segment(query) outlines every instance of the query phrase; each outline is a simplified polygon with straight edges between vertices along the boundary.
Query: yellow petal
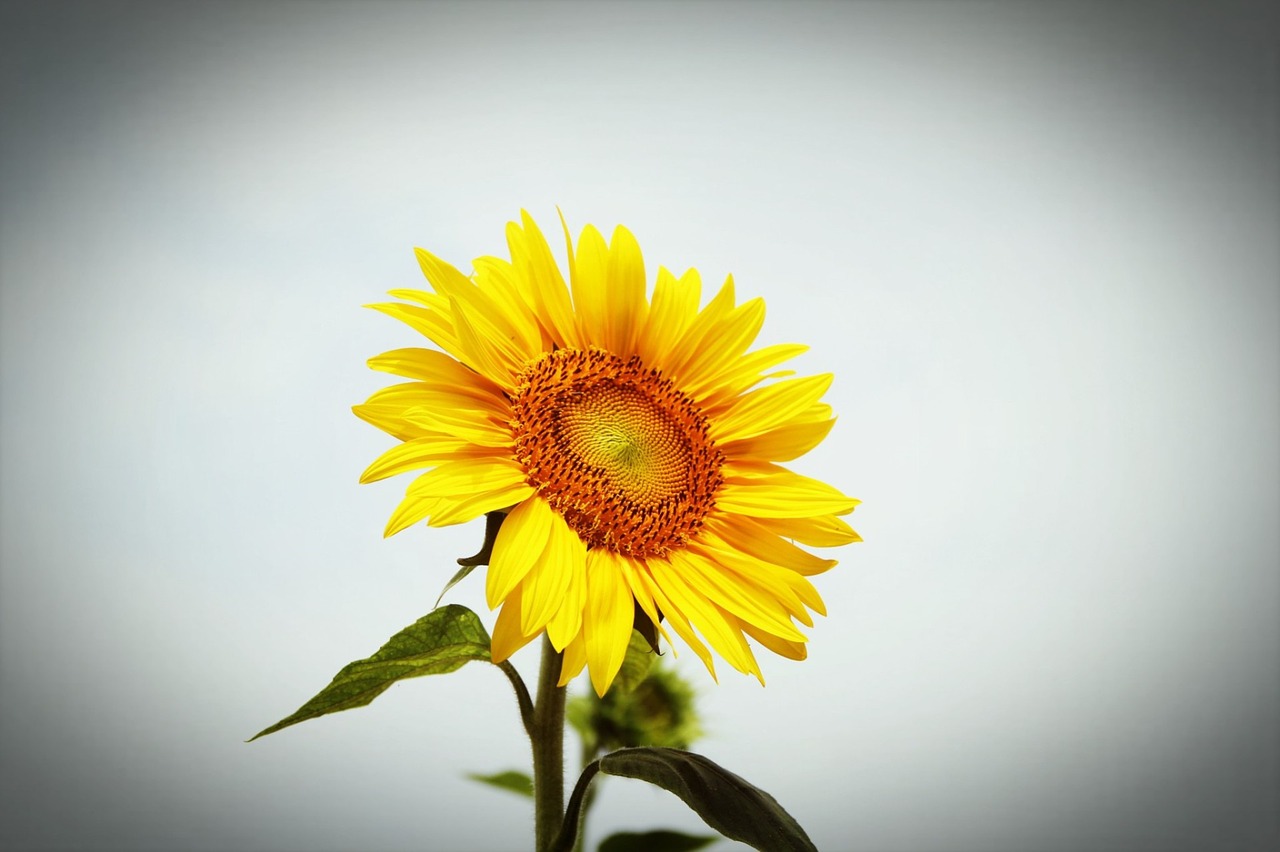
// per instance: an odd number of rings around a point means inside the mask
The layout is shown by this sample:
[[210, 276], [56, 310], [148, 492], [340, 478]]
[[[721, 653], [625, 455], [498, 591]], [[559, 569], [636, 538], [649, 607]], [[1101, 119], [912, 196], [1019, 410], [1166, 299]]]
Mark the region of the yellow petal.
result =
[[666, 641], [674, 649], [674, 645], [662, 624], [661, 615], [647, 586], [639, 575], [647, 570], [644, 565], [644, 560], [636, 560], [623, 555], [617, 555], [617, 563], [632, 595], [637, 604]]
[[659, 354], [669, 353], [698, 312], [701, 289], [699, 274], [696, 270], [690, 269], [678, 280], [667, 269], [659, 267], [652, 302], [643, 331], [637, 341], [637, 351], [646, 364], [659, 364]]
[[653, 300], [644, 327], [636, 341], [636, 351], [644, 362], [658, 365], [660, 353], [670, 352], [694, 318], [698, 313], [698, 304], [701, 297], [701, 285], [697, 270], [690, 269], [678, 281], [666, 267], [658, 266], [658, 279], [653, 288]]
[[829, 388], [833, 378], [831, 374], [818, 375], [786, 380], [751, 391], [736, 399], [724, 414], [716, 417], [710, 425], [711, 437], [718, 442], [726, 442], [758, 435], [791, 421], [799, 414], [813, 406]]
[[743, 662], [747, 667], [743, 673], [753, 674], [762, 686], [766, 684], [762, 671], [751, 647], [747, 642], [744, 633], [749, 625], [745, 622], [737, 618], [733, 614], [722, 609], [717, 608], [724, 619], [730, 635], [737, 645], [739, 653], [743, 655]]
[[643, 327], [647, 312], [645, 271], [641, 251], [633, 235], [625, 227], [617, 226], [612, 236], [608, 258], [606, 298], [606, 332], [605, 347], [625, 359], [635, 353], [635, 344], [639, 329]]
[[[513, 589], [517, 588], [544, 550], [555, 515], [554, 510], [540, 497], [534, 494], [510, 512], [499, 528], [486, 578], [486, 600], [491, 609], [509, 597]], [[519, 617], [518, 607], [515, 617]]]
[[607, 348], [608, 333], [606, 324], [607, 302], [608, 249], [602, 236], [594, 226], [588, 225], [582, 230], [575, 255], [572, 280], [573, 300], [579, 323], [586, 341]]
[[506, 600], [496, 620], [491, 640], [491, 657], [494, 664], [503, 662], [527, 644], [535, 636], [523, 634], [519, 627], [521, 603], [519, 587]]
[[534, 488], [522, 482], [503, 487], [485, 491], [477, 494], [455, 498], [451, 497], [439, 497], [437, 506], [428, 520], [428, 526], [439, 527], [468, 522], [488, 512], [502, 510], [517, 505], [535, 493]]
[[[720, 511], [764, 518], [795, 518], [826, 514], [837, 514], [851, 511], [859, 501], [848, 497], [826, 483], [776, 467], [747, 472], [746, 466], [725, 464], [726, 481], [716, 496], [716, 506]], [[735, 477], [735, 468], [745, 474]]]
[[805, 577], [797, 574], [789, 576], [785, 575], [791, 587], [796, 592], [807, 607], [822, 616], [827, 616], [825, 604], [814, 585]]
[[504, 457], [483, 456], [443, 462], [418, 478], [410, 487], [416, 496], [427, 496], [455, 498], [488, 492], [524, 484], [526, 475], [521, 465], [512, 459]]
[[522, 356], [511, 347], [506, 346], [481, 324], [474, 323], [477, 314], [468, 314], [455, 302], [454, 323], [457, 335], [461, 361], [494, 382], [505, 391], [509, 392], [515, 390], [515, 379], [528, 359]]
[[835, 417], [825, 421], [790, 423], [751, 437], [722, 443], [721, 448], [728, 457], [746, 457], [774, 461], [790, 461], [803, 455], [817, 446], [829, 433], [835, 422]]
[[765, 319], [765, 303], [761, 298], [755, 298], [735, 308], [719, 325], [714, 335], [709, 335], [704, 345], [689, 358], [683, 369], [685, 378], [682, 384], [688, 393], [696, 398], [722, 372], [743, 355], [758, 335]]
[[462, 439], [479, 446], [510, 449], [513, 445], [513, 436], [509, 424], [497, 422], [496, 418], [479, 411], [465, 408], [447, 408], [431, 404], [418, 404], [402, 408], [395, 416], [405, 425], [419, 428], [421, 435], [439, 434]]
[[448, 297], [454, 290], [472, 287], [472, 282], [462, 273], [450, 264], [437, 257], [424, 249], [415, 246], [414, 253], [422, 271], [437, 293]]
[[405, 421], [403, 417], [404, 406], [398, 405], [375, 405], [363, 404], [354, 406], [352, 410], [355, 415], [401, 441], [407, 441], [427, 436], [451, 437], [417, 423]]
[[403, 322], [426, 337], [447, 352], [455, 356], [460, 356], [460, 347], [451, 316], [440, 310], [398, 303], [380, 303], [364, 305]]
[[743, 620], [755, 624], [776, 634], [797, 641], [802, 641], [804, 637], [791, 622], [788, 613], [776, 598], [738, 575], [730, 572], [696, 552], [687, 550], [672, 552], [670, 562], [690, 590]]
[[487, 416], [494, 423], [505, 424], [511, 420], [511, 406], [501, 392], [493, 393], [477, 388], [473, 385], [435, 381], [418, 381], [394, 384], [378, 390], [369, 397], [366, 404], [400, 405], [406, 407], [425, 407], [442, 410], [440, 416], [469, 417]]
[[[586, 546], [559, 514], [553, 512], [549, 535], [544, 550], [523, 580], [523, 599], [521, 629], [527, 634], [541, 631], [566, 601], [573, 575], [585, 572]], [[563, 630], [557, 625], [557, 636], [551, 638], [559, 651], [577, 632], [576, 624], [571, 630]], [[578, 612], [581, 619], [582, 606], [579, 602]]]
[[424, 519], [434, 512], [439, 503], [439, 499], [432, 497], [419, 497], [407, 494], [392, 514], [384, 530], [384, 537], [389, 537]]
[[474, 282], [450, 264], [422, 248], [414, 248], [415, 256], [424, 274], [431, 283], [437, 294], [449, 300], [455, 314], [459, 307], [476, 315], [475, 321], [494, 333], [497, 338], [512, 338], [516, 329], [508, 327], [506, 321], [506, 312], [480, 291]]
[[741, 624], [743, 631], [770, 651], [786, 658], [799, 661], [807, 658], [807, 647], [805, 643], [783, 639], [745, 622]]
[[585, 638], [583, 633], [579, 632], [564, 648], [561, 664], [561, 671], [557, 686], [564, 687], [585, 668], [587, 659]]
[[753, 519], [757, 523], [778, 535], [815, 547], [834, 547], [862, 541], [862, 537], [840, 518], [830, 515], [822, 515], [817, 517], [780, 519], [766, 518]]
[[462, 332], [461, 323], [464, 318], [479, 340], [501, 360], [519, 366], [536, 354], [541, 346], [535, 344], [523, 345], [527, 337], [508, 318], [508, 310], [498, 304], [452, 266], [423, 249], [416, 248], [415, 253], [424, 272], [437, 291], [450, 299], [452, 317], [461, 345], [474, 349], [475, 344], [469, 344]]
[[509, 404], [503, 397], [484, 394], [473, 397], [426, 382], [412, 382], [388, 386], [372, 394], [364, 405], [355, 410], [358, 416], [375, 423], [392, 422], [401, 427], [396, 431], [411, 432], [413, 438], [435, 434], [463, 439], [474, 444], [493, 447], [511, 447], [513, 440], [510, 423], [512, 418]]
[[706, 347], [719, 330], [722, 322], [734, 310], [735, 294], [732, 276], [728, 276], [717, 294], [695, 318], [681, 337], [670, 350], [657, 353], [654, 365], [681, 384], [691, 378], [684, 366]]
[[[739, 515], [723, 514], [706, 520], [708, 530], [736, 550], [766, 562], [786, 568], [807, 576], [823, 573], [838, 564], [835, 559], [825, 559], [809, 553], [782, 538], [776, 528], [768, 527], [763, 521]], [[794, 519], [786, 519], [786, 523], [792, 523]]]
[[435, 293], [411, 288], [398, 288], [387, 291], [387, 295], [425, 307], [435, 309], [449, 310], [447, 299]]
[[552, 537], [555, 541], [549, 542], [548, 553], [554, 550], [560, 554], [559, 561], [564, 565], [567, 576], [567, 585], [555, 613], [547, 623], [546, 628], [549, 639], [557, 650], [563, 650], [572, 639], [580, 633], [586, 597], [586, 546], [577, 535], [562, 522], [562, 527], [553, 526]]
[[462, 455], [473, 457], [477, 455], [494, 455], [504, 451], [494, 448], [479, 448], [467, 441], [455, 438], [430, 436], [406, 441], [391, 448], [378, 457], [362, 474], [359, 481], [365, 483], [381, 480], [400, 473], [435, 465], [443, 461], [455, 459]]
[[503, 392], [497, 385], [464, 365], [450, 355], [436, 350], [421, 348], [404, 348], [387, 352], [368, 360], [368, 366], [373, 369], [426, 382], [438, 386], [452, 387], [458, 392], [474, 397], [488, 396], [500, 398]]
[[710, 414], [765, 379], [781, 373], [765, 375], [763, 371], [806, 352], [809, 347], [799, 344], [775, 344], [746, 354], [732, 361], [722, 370], [704, 384], [700, 392], [689, 391], [697, 402]]
[[744, 673], [760, 675], [759, 669], [740, 632], [732, 628], [719, 608], [687, 584], [679, 571], [674, 570], [675, 563], [656, 560], [651, 562], [655, 582], [706, 638], [721, 656], [736, 669]]
[[812, 626], [813, 622], [806, 612], [805, 607], [826, 616], [825, 605], [816, 589], [805, 575], [755, 558], [721, 542], [717, 542], [713, 535], [707, 534], [707, 544], [699, 543], [693, 547], [710, 547], [714, 554], [714, 558], [727, 569], [737, 573], [770, 592], [790, 613], [808, 626]]
[[592, 683], [597, 695], [603, 697], [621, 666], [631, 635], [634, 613], [633, 600], [611, 552], [601, 547], [587, 551], [586, 565], [587, 581], [587, 596], [583, 627], [586, 643], [587, 662]]
[[731, 546], [710, 532], [706, 532], [701, 541], [690, 548], [704, 551], [707, 558], [727, 573], [738, 578], [740, 582], [760, 588], [771, 596], [792, 616], [807, 626], [814, 626], [805, 601], [815, 603], [814, 609], [825, 614], [820, 597], [807, 579], [796, 572], [758, 559]]
[[543, 235], [527, 212], [521, 210], [523, 230], [513, 222], [507, 226], [507, 238], [514, 268], [523, 271], [532, 295], [532, 301], [542, 326], [554, 342], [561, 347], [580, 348], [579, 333], [565, 282]]
[[501, 314], [504, 324], [514, 330], [513, 342], [518, 350], [531, 356], [551, 348], [544, 343], [542, 330], [537, 318], [526, 276], [519, 275], [509, 261], [494, 257], [482, 257], [474, 260], [476, 285], [483, 297]]
[[646, 586], [650, 595], [659, 610], [683, 641], [690, 646], [703, 662], [714, 680], [718, 680], [715, 670], [713, 658], [705, 645], [695, 634], [688, 620], [653, 575], [654, 565], [662, 564], [663, 560], [651, 559], [646, 561], [644, 568], [636, 574]]

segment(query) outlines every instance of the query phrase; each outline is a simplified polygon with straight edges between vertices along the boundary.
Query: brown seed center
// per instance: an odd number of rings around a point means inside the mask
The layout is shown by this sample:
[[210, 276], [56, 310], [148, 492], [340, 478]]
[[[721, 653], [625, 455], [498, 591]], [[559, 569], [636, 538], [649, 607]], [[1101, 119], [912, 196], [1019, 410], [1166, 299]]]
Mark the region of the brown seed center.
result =
[[639, 557], [658, 557], [682, 545], [701, 528], [703, 519], [714, 506], [714, 495], [724, 480], [720, 470], [724, 457], [709, 439], [705, 420], [692, 401], [656, 370], [645, 368], [636, 355], [626, 360], [602, 350], [565, 350], [552, 351], [526, 369], [513, 400], [515, 455], [527, 470], [528, 480], [588, 545]]

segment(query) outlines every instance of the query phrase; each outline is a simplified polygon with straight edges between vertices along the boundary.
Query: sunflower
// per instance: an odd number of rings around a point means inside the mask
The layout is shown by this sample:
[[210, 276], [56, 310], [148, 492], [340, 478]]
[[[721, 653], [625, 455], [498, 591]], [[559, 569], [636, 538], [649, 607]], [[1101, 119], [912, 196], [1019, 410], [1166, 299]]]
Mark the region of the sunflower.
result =
[[401, 348], [370, 359], [369, 367], [411, 380], [375, 392], [355, 413], [402, 442], [381, 455], [360, 477], [363, 483], [422, 468], [385, 528], [388, 536], [424, 520], [433, 527], [461, 523], [491, 512], [506, 512], [489, 556], [485, 591], [490, 608], [501, 607], [492, 635], [492, 658], [500, 663], [543, 632], [563, 656], [561, 686], [587, 668], [596, 693], [603, 696], [620, 668], [634, 625], [669, 627], [716, 673], [709, 646], [734, 668], [764, 680], [747, 637], [783, 657], [804, 659], [806, 638], [795, 623], [813, 626], [810, 610], [825, 615], [825, 606], [809, 578], [836, 565], [797, 546], [829, 547], [860, 540], [841, 518], [859, 503], [831, 486], [779, 466], [815, 448], [835, 423], [830, 406], [820, 402], [833, 376], [793, 377], [793, 370], [768, 372], [807, 348], [791, 343], [749, 351], [766, 313], [761, 298], [737, 304], [731, 275], [702, 309], [700, 275], [692, 269], [678, 277], [660, 267], [650, 300], [640, 248], [630, 232], [618, 226], [607, 244], [598, 229], [587, 225], [575, 246], [565, 225], [568, 287], [536, 222], [524, 212], [505, 229], [511, 260], [482, 256], [470, 277], [421, 248], [415, 254], [433, 291], [391, 290], [400, 301], [369, 306], [402, 321], [440, 348]]

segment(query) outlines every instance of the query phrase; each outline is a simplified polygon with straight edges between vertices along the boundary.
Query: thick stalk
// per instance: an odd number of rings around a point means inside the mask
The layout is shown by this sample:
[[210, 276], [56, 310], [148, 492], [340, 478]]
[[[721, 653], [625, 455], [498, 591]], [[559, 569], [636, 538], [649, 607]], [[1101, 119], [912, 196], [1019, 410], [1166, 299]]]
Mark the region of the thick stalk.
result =
[[561, 657], [544, 633], [541, 664], [531, 732], [535, 805], [535, 831], [537, 852], [548, 852], [552, 847], [560, 831], [564, 815], [563, 747], [566, 689], [557, 686], [561, 670]]

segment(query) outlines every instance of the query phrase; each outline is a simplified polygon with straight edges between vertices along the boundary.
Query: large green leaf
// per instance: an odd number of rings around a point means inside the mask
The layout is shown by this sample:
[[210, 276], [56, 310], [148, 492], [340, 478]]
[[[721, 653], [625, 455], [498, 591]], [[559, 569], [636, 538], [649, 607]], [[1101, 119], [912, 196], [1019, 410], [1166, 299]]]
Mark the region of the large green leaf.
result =
[[466, 776], [472, 780], [529, 797], [533, 797], [533, 780], [527, 773], [515, 770], [509, 770], [489, 775], [485, 775], [473, 773]]
[[765, 852], [816, 852], [816, 848], [798, 823], [767, 793], [701, 755], [669, 748], [644, 747], [618, 750], [599, 759], [599, 769], [607, 774], [644, 780], [676, 794], [712, 828], [731, 839], [740, 841]]
[[695, 836], [667, 830], [658, 830], [644, 833], [621, 832], [613, 834], [601, 842], [597, 852], [693, 852], [715, 842], [720, 838], [705, 835]]
[[327, 687], [291, 715], [255, 735], [253, 740], [309, 719], [366, 705], [397, 681], [420, 676], [453, 672], [469, 661], [490, 661], [490, 638], [475, 612], [459, 605], [448, 605], [435, 610], [395, 635], [373, 655], [345, 666]]

